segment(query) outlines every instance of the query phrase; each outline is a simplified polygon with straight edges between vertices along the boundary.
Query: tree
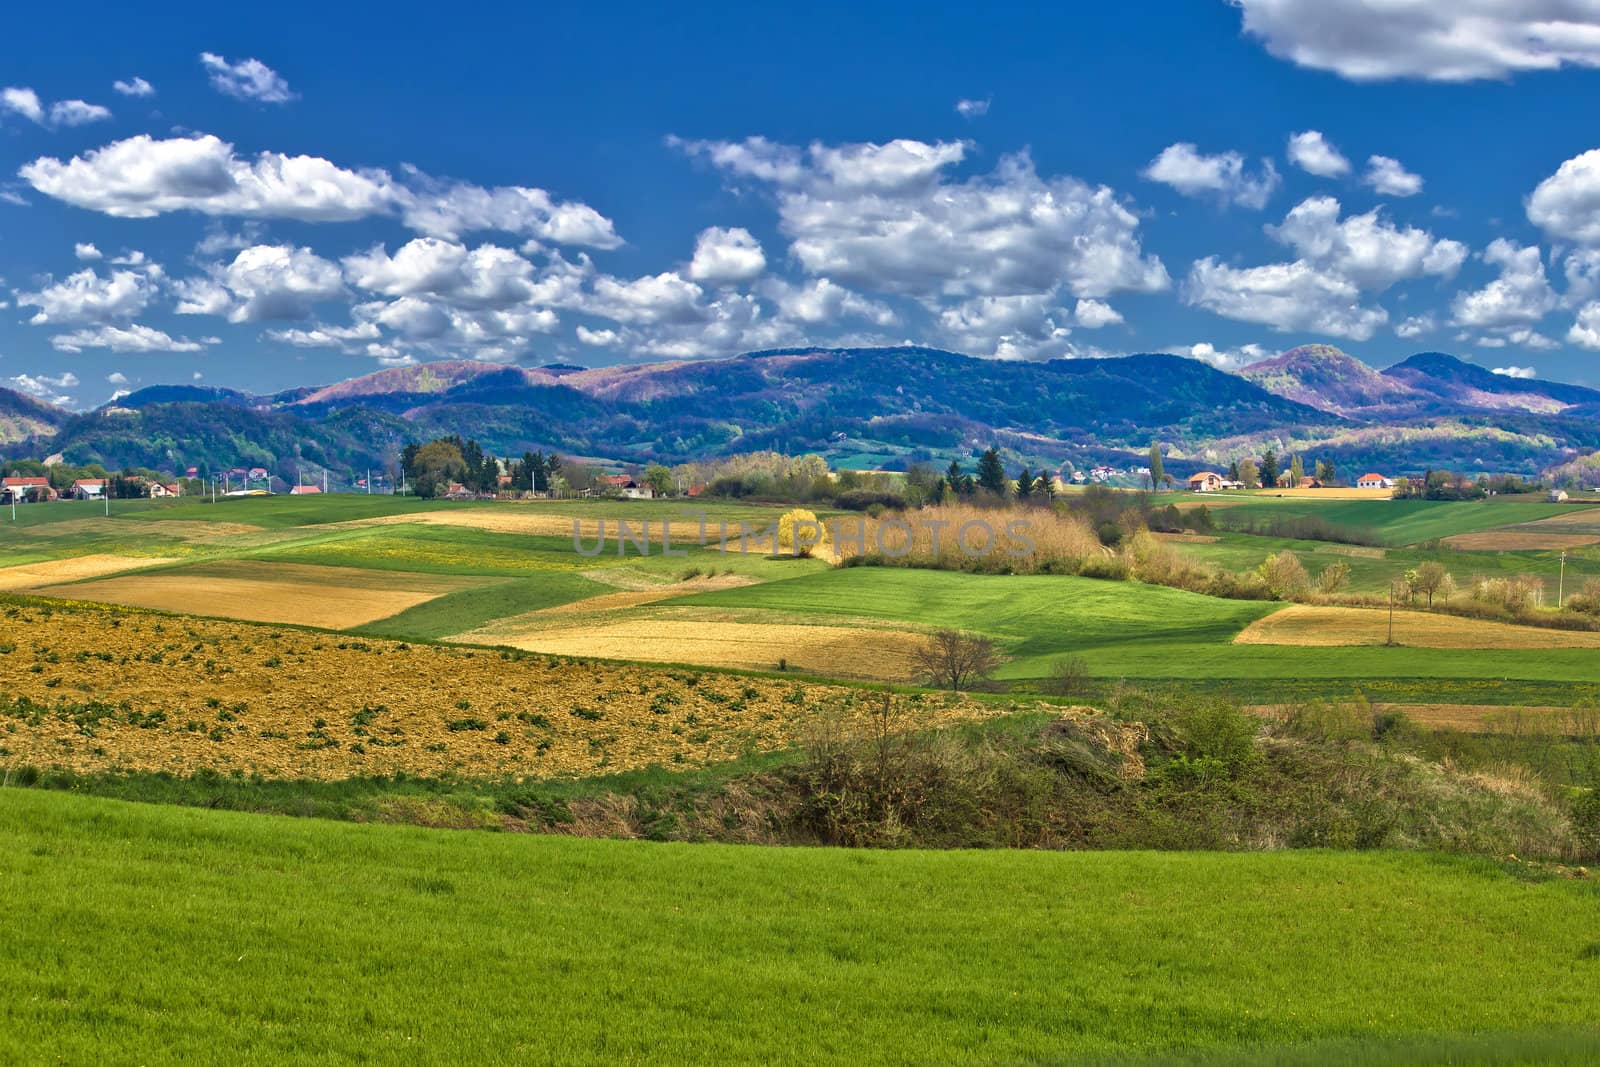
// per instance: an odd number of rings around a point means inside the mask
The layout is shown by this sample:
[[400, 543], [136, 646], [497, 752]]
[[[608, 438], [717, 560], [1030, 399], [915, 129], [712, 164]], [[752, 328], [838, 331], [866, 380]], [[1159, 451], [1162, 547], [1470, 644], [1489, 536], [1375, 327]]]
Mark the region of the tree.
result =
[[936, 686], [958, 692], [990, 678], [1003, 661], [993, 641], [983, 636], [945, 629], [931, 635], [926, 644], [914, 650], [913, 658], [921, 674]]
[[1228, 480], [1236, 482], [1241, 482], [1241, 469], [1239, 461], [1236, 459], [1231, 461], [1229, 467], [1227, 475]]
[[1277, 487], [1280, 471], [1277, 457], [1273, 449], [1268, 449], [1263, 456], [1260, 465], [1260, 478], [1262, 486], [1266, 488]]
[[992, 446], [981, 455], [978, 465], [977, 482], [980, 487], [999, 497], [1005, 497], [1008, 489], [1008, 481], [997, 449]]
[[944, 479], [946, 488], [952, 493], [958, 496], [963, 494], [967, 491], [965, 487], [969, 484], [970, 480], [963, 472], [959, 461], [953, 459], [947, 469]]
[[646, 469], [643, 476], [644, 481], [651, 489], [656, 497], [667, 496], [674, 488], [674, 480], [670, 469], [658, 463], [652, 463]]
[[1150, 446], [1149, 455], [1149, 464], [1151, 484], [1152, 488], [1159, 488], [1166, 478], [1160, 444], [1153, 441]]
[[1335, 464], [1331, 461], [1318, 460], [1315, 465], [1316, 477], [1319, 482], [1329, 485], [1335, 482], [1337, 476]]
[[1271, 596], [1277, 599], [1288, 599], [1306, 592], [1309, 584], [1309, 576], [1295, 554], [1288, 549], [1280, 553], [1269, 555], [1260, 567], [1258, 573]]
[[826, 529], [811, 510], [796, 508], [786, 512], [778, 519], [777, 552], [808, 558], [819, 548], [827, 548]]
[[1303, 463], [1299, 455], [1292, 455], [1290, 462], [1291, 486], [1298, 488], [1305, 476]]
[[1256, 465], [1253, 460], [1247, 458], [1238, 461], [1236, 465], [1237, 476], [1234, 480], [1238, 481], [1247, 488], [1253, 488], [1259, 484], [1260, 476]]
[[1454, 589], [1454, 580], [1445, 566], [1438, 561], [1430, 560], [1419, 564], [1415, 570], [1406, 572], [1407, 585], [1416, 593], [1424, 595], [1427, 599], [1427, 607], [1431, 610], [1436, 595], [1442, 594], [1447, 598]]
[[1344, 585], [1348, 579], [1350, 572], [1350, 565], [1343, 561], [1336, 561], [1326, 566], [1319, 572], [1317, 580], [1318, 589], [1321, 593], [1330, 595], [1338, 592]]
[[460, 448], [448, 440], [441, 439], [422, 446], [415, 452], [410, 472], [417, 494], [424, 498], [432, 498], [446, 491], [451, 481], [465, 478], [468, 469]]
[[1035, 484], [1035, 479], [1030, 469], [1025, 465], [1020, 472], [1015, 484], [1015, 495], [1020, 499], [1026, 499], [1032, 495]]

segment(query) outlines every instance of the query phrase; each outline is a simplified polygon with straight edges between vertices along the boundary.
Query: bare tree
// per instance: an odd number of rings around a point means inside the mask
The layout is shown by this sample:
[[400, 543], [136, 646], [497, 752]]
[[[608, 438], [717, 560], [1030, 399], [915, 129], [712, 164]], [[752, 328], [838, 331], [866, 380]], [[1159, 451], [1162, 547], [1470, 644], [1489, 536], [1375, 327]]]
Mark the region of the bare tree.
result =
[[1447, 600], [1454, 587], [1453, 578], [1442, 563], [1430, 560], [1422, 563], [1411, 573], [1407, 575], [1414, 590], [1426, 596], [1428, 607], [1431, 610], [1436, 595], [1443, 594]]
[[913, 656], [921, 674], [936, 686], [958, 692], [990, 678], [1003, 660], [993, 641], [987, 637], [947, 629], [934, 632], [925, 645], [915, 650]]

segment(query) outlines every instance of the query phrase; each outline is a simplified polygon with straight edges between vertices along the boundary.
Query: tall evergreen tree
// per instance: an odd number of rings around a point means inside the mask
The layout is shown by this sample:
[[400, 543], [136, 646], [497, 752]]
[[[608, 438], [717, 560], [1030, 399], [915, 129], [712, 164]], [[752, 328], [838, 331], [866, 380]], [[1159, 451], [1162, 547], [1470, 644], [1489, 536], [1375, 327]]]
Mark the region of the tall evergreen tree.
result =
[[1164, 464], [1159, 442], [1153, 441], [1150, 446], [1149, 455], [1149, 463], [1151, 486], [1154, 490], [1160, 488], [1165, 479]]
[[1032, 495], [1035, 483], [1035, 479], [1030, 469], [1025, 465], [1022, 469], [1015, 483], [1015, 494], [1020, 499], [1025, 499]]
[[1273, 488], [1277, 486], [1279, 473], [1278, 460], [1274, 450], [1269, 448], [1262, 457], [1259, 470], [1262, 487]]
[[997, 448], [991, 446], [981, 456], [978, 465], [977, 481], [979, 486], [997, 496], [1003, 497], [1007, 494], [1008, 482]]

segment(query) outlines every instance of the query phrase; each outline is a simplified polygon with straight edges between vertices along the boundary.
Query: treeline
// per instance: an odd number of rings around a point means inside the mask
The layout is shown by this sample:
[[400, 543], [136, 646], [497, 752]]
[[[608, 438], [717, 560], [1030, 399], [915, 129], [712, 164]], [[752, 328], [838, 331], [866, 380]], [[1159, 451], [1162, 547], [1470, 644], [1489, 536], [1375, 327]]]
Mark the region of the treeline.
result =
[[539, 451], [527, 452], [519, 459], [499, 459], [488, 452], [474, 439], [451, 435], [420, 444], [410, 442], [402, 449], [400, 461], [410, 490], [420, 497], [431, 498], [447, 495], [454, 486], [473, 496], [536, 492], [543, 493], [566, 486], [564, 461], [560, 455]]

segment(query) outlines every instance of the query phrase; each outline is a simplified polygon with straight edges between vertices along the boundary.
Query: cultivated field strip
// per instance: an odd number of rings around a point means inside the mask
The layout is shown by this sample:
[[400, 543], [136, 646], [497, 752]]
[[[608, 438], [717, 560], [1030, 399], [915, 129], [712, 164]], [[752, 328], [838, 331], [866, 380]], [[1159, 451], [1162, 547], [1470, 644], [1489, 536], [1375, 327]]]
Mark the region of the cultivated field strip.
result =
[[[343, 635], [85, 606], [19, 602], [0, 609], [0, 665], [11, 683], [0, 701], [0, 769], [27, 765], [81, 772], [162, 771], [185, 776], [203, 769], [275, 778], [335, 780], [360, 776], [407, 774], [548, 778], [624, 771], [654, 765], [693, 767], [792, 745], [826, 716], [864, 723], [877, 696], [835, 686], [564, 659], [506, 651], [348, 639]], [[1001, 713], [995, 703], [911, 697], [930, 725]]]

